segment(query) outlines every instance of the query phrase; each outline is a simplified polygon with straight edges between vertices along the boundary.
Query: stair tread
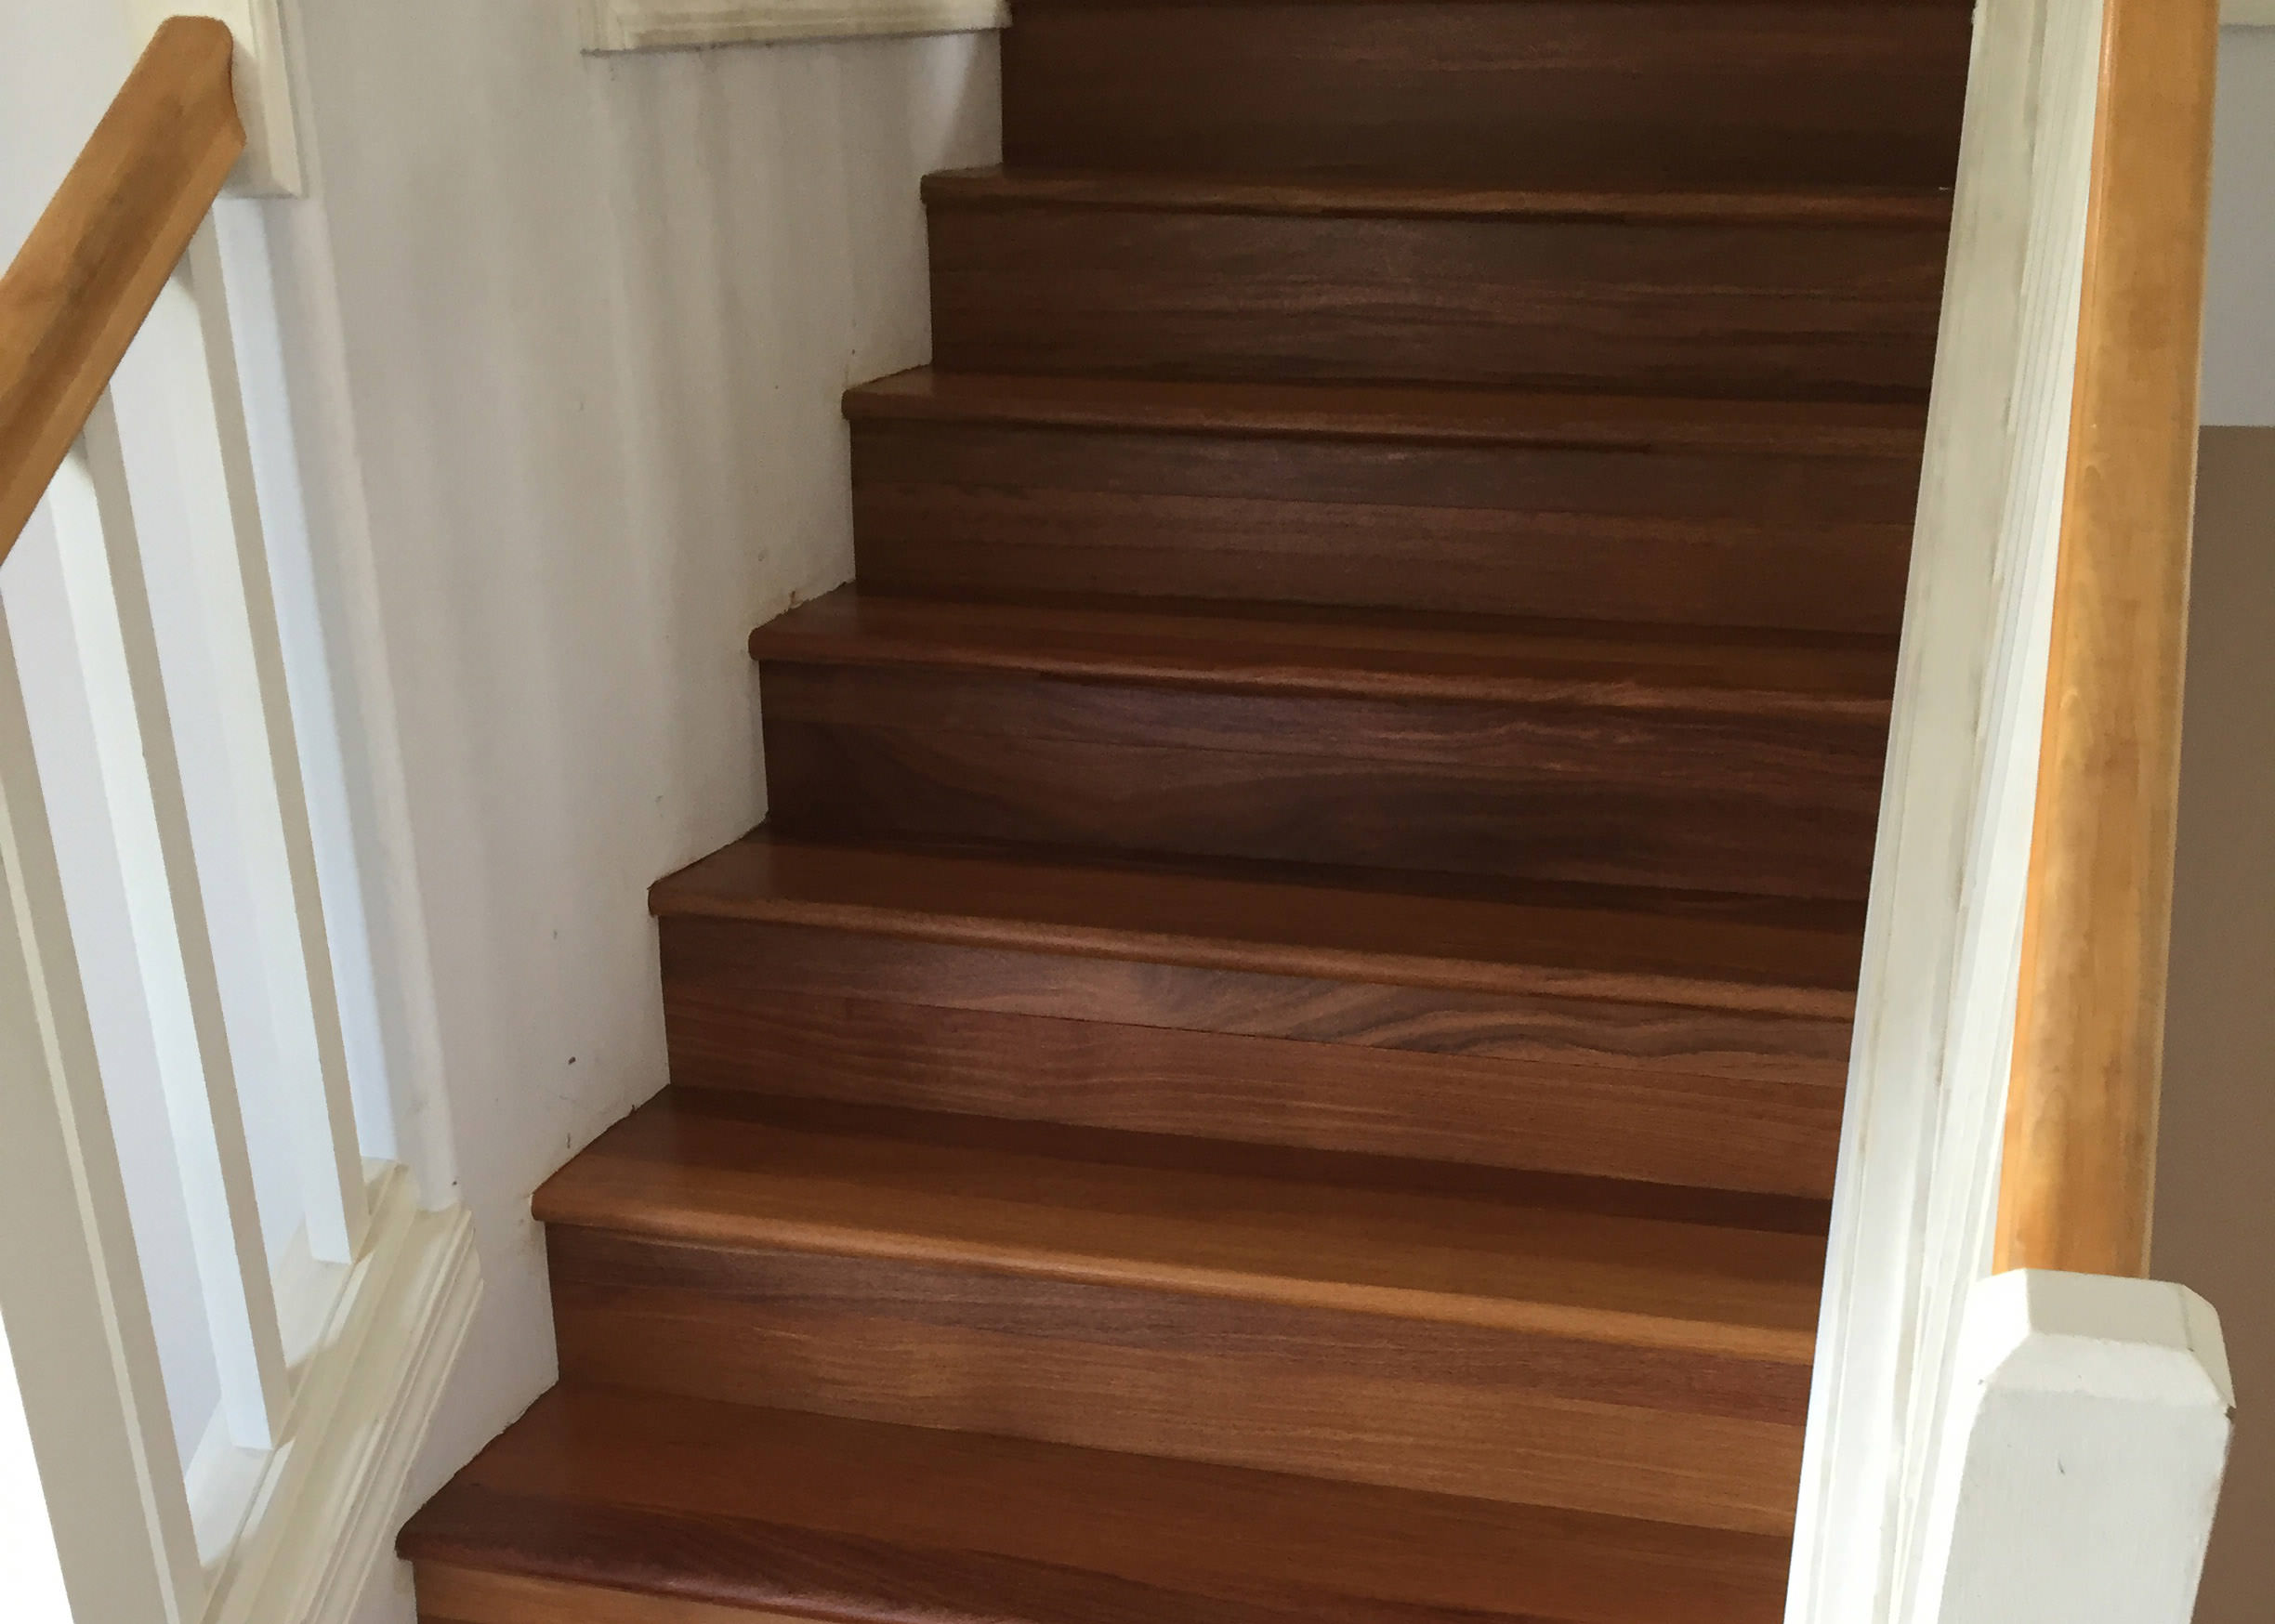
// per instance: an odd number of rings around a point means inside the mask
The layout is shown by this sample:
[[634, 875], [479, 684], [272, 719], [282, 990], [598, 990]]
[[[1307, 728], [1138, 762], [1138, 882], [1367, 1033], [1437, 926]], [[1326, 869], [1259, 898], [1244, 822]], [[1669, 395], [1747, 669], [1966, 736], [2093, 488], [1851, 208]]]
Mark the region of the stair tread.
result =
[[916, 940], [1239, 971], [1511, 994], [1644, 1002], [1846, 1020], [1853, 1017], [1861, 909], [1853, 906], [1461, 877], [1458, 894], [1438, 893], [1415, 877], [1288, 863], [1113, 858], [1019, 847], [917, 850], [783, 839], [761, 831], [656, 884], [650, 896], [656, 914], [719, 917], [863, 932]]
[[822, 1417], [627, 1391], [567, 1387], [545, 1396], [409, 1523], [398, 1549], [420, 1565], [422, 1604], [441, 1617], [459, 1595], [512, 1591], [531, 1605], [559, 1597], [548, 1585], [594, 1586], [701, 1604], [895, 1624], [1381, 1624], [1461, 1617], [1480, 1624], [1769, 1624], [1782, 1612], [1787, 1540], [982, 1435]]
[[1269, 383], [946, 373], [925, 366], [858, 386], [845, 395], [846, 415], [857, 422], [928, 422], [1415, 442], [1424, 444], [1632, 451], [1672, 451], [1918, 459], [1924, 442], [1926, 408], [1918, 404], [1690, 399], [1374, 384]]
[[1545, 219], [1776, 226], [1860, 226], [1948, 230], [1953, 195], [1942, 189], [1799, 186], [1707, 189], [1690, 186], [1591, 188], [1516, 188], [1326, 179], [1307, 176], [1247, 177], [1107, 172], [1051, 172], [989, 167], [931, 173], [923, 181], [926, 202], [976, 208], [1045, 204], [1106, 209], [1364, 217]]
[[1032, 1124], [939, 1136], [927, 1113], [774, 1113], [750, 1100], [671, 1091], [611, 1130], [538, 1191], [538, 1219], [710, 1247], [761, 1247], [939, 1264], [1019, 1276], [1385, 1316], [1805, 1366], [1810, 1362], [1823, 1252], [1819, 1236], [1557, 1204], [1553, 1184], [1529, 1193], [1521, 1178], [1504, 1179], [1502, 1191], [1404, 1188], [1289, 1177], [1269, 1152], [1190, 1159], [1122, 1151], [1116, 1135]]
[[1048, 602], [952, 601], [865, 594], [847, 585], [757, 627], [749, 643], [755, 659], [824, 664], [933, 665], [1090, 680], [1125, 680], [1244, 691], [1577, 705], [1611, 710], [1803, 717], [1887, 724], [1892, 703], [1895, 640], [1863, 634], [1762, 633], [1237, 603], [1085, 598]]

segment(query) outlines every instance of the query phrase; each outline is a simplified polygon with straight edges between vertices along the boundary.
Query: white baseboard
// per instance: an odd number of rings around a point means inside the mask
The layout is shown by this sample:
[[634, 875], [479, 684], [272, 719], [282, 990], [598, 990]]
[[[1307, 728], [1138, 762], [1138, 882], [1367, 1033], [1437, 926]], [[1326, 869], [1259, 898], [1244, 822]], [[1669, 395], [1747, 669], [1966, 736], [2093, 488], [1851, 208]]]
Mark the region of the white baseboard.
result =
[[744, 44], [990, 31], [1009, 23], [1008, 0], [583, 0], [584, 45], [588, 52], [609, 53]]
[[399, 1521], [407, 1477], [471, 1325], [481, 1290], [470, 1216], [462, 1207], [436, 1212], [420, 1211], [411, 1179], [398, 1172], [380, 1194], [366, 1257], [359, 1263], [323, 1343], [305, 1366], [289, 1443], [272, 1457], [252, 1519], [215, 1581], [206, 1624], [348, 1624]]

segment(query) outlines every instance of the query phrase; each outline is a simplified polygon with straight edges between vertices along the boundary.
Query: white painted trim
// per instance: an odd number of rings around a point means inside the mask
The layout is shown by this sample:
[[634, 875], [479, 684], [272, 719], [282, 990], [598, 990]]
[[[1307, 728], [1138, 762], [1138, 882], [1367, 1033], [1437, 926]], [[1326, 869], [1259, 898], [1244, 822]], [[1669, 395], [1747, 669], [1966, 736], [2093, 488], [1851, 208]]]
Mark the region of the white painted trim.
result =
[[265, 195], [306, 195], [307, 181], [287, 48], [290, 22], [283, 10], [292, 0], [125, 0], [138, 53], [162, 21], [174, 15], [211, 16], [229, 24], [236, 42], [234, 74], [240, 114], [247, 134], [247, 150], [233, 177], [233, 190]]
[[2224, 0], [2222, 14], [2223, 27], [2275, 26], [2275, 0]]
[[581, 0], [584, 45], [588, 52], [610, 53], [756, 43], [991, 31], [1009, 26], [1008, 0]]
[[[184, 1624], [200, 1598], [192, 1527], [123, 1183], [6, 608], [0, 606], [0, 1317], [4, 1317], [6, 1424], [16, 1474], [0, 1495], [20, 1515], [37, 1505], [46, 1528], [10, 1530], [10, 1574], [67, 1591], [72, 1617]], [[36, 1461], [36, 1479], [22, 1481], [24, 1443]], [[41, 1572], [21, 1574], [27, 1545]]]
[[2020, 1270], [1979, 1282], [1966, 1305], [1947, 1441], [1927, 1517], [1920, 1624], [2190, 1624], [2229, 1441], [2234, 1395], [2216, 1314], [2197, 1295], [2175, 1284]]
[[272, 1457], [253, 1501], [256, 1513], [217, 1575], [205, 1624], [347, 1624], [396, 1526], [411, 1465], [440, 1405], [445, 1382], [463, 1348], [481, 1291], [470, 1215], [461, 1207], [435, 1213], [420, 1210], [415, 1184], [399, 1169], [389, 1169], [376, 1195], [368, 1251], [350, 1275], [327, 1332], [301, 1373], [288, 1447]]
[[1884, 1624], [1905, 1617], [1920, 1566], [1920, 1512], [1938, 1457], [1963, 1305], [1989, 1265], [2032, 808], [2081, 282], [2101, 7], [2095, 0], [1986, 0], [1979, 9], [1944, 306], [1861, 979], [1787, 1616], [1790, 1624]]

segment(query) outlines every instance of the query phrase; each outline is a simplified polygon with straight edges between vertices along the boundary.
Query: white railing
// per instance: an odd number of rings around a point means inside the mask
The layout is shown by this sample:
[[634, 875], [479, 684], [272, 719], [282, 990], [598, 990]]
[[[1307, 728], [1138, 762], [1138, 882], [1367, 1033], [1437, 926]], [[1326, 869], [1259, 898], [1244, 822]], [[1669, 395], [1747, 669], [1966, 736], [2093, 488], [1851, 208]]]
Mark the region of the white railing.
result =
[[[218, 22], [166, 23], [0, 288], [0, 548], [14, 544], [0, 577], [0, 860], [8, 908], [0, 959], [0, 1486], [13, 1517], [0, 1557], [7, 1617], [102, 1624], [331, 1618], [353, 1603], [388, 1532], [391, 1495], [479, 1290], [465, 1213], [426, 1211], [396, 1152], [385, 1059], [342, 1013], [371, 1004], [367, 953], [327, 923], [362, 917], [349, 832], [324, 823], [342, 793], [311, 795], [302, 736], [334, 727], [314, 603], [280, 558], [302, 542], [273, 346], [263, 344], [258, 224], [208, 207], [243, 140], [230, 91], [231, 37]], [[19, 539], [10, 516], [45, 489]]]

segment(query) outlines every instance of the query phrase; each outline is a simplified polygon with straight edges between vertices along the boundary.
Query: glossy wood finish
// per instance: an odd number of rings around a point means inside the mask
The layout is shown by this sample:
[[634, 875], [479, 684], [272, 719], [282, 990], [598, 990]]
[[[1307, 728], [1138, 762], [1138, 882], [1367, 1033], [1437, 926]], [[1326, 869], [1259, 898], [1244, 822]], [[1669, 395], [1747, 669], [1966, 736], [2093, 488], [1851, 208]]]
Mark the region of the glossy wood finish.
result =
[[1030, 0], [1004, 41], [1006, 160], [1018, 167], [1239, 175], [1296, 173], [1498, 184], [1865, 185], [1949, 187], [1970, 38], [1965, 4], [1892, 4], [1506, 3], [1094, 4], [1087, 0]]
[[860, 598], [848, 589], [774, 622], [760, 634], [772, 826], [786, 833], [879, 839], [979, 839], [1182, 855], [1286, 859], [1861, 900], [1867, 884], [1887, 728], [1874, 688], [1888, 679], [1886, 650], [1758, 644], [1730, 648], [1569, 635], [1474, 637], [1461, 627], [1388, 632], [1372, 622], [960, 607]]
[[539, 1191], [565, 1383], [471, 1466], [405, 1532], [434, 1624], [716, 1624], [791, 1617], [902, 1624], [1755, 1624], [1781, 1617], [1945, 237], [1967, 16], [1958, 0], [1035, 0], [1006, 44], [1009, 169], [929, 181], [937, 365], [849, 391], [859, 582], [756, 630], [769, 823], [653, 887], [672, 1085]]
[[857, 555], [864, 589], [940, 597], [1003, 597], [1035, 592], [1190, 597], [1893, 635], [1907, 558], [1920, 452], [1919, 413], [1911, 407], [1677, 401], [1339, 386], [1204, 386], [1140, 380], [967, 378], [924, 371], [851, 391]]
[[1822, 1244], [1814, 1238], [1530, 1207], [1505, 1199], [1311, 1183], [1085, 1155], [1083, 1142], [1033, 1134], [1015, 1149], [801, 1131], [716, 1114], [691, 1100], [639, 1112], [543, 1190], [564, 1377], [837, 1413], [1763, 1531], [1789, 1524]]
[[1941, 279], [1949, 198], [1834, 193], [1697, 199], [1661, 194], [1552, 194], [1024, 177], [978, 171], [927, 179], [936, 364], [950, 370], [1269, 380], [1417, 380], [1506, 387], [1526, 381], [1602, 391], [1848, 399], [1921, 399], [1928, 382]]
[[650, 901], [658, 914], [858, 931], [929, 943], [1505, 995], [1543, 995], [1848, 1021], [1853, 1016], [1859, 910], [1853, 907], [1550, 884], [1516, 885], [1463, 878], [1441, 889], [1376, 871], [1255, 864], [1167, 864], [1035, 852], [925, 852], [760, 838], [740, 841], [656, 885]]
[[[562, 1585], [610, 1587], [604, 1607], [539, 1616], [619, 1624], [716, 1624], [702, 1615], [638, 1610], [639, 1598], [814, 1616], [931, 1624], [1039, 1619], [1085, 1624], [1362, 1624], [1456, 1617], [1498, 1624], [1768, 1624], [1782, 1615], [1782, 1540], [988, 1437], [857, 1422], [640, 1394], [569, 1389], [548, 1395], [409, 1526], [402, 1543], [422, 1574], [471, 1571]], [[526, 1624], [494, 1599], [459, 1624]], [[593, 1608], [589, 1596], [537, 1595]]]
[[161, 26], [0, 282], [0, 558], [13, 546], [246, 143], [231, 92], [232, 40], [226, 24], [202, 18], [176, 18]]
[[2162, 1065], [2197, 440], [2196, 426], [2218, 10], [2209, 0], [2111, 0], [2107, 7], [2076, 377], [1997, 1238], [1997, 1266], [2135, 1277], [2147, 1276]]

